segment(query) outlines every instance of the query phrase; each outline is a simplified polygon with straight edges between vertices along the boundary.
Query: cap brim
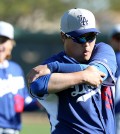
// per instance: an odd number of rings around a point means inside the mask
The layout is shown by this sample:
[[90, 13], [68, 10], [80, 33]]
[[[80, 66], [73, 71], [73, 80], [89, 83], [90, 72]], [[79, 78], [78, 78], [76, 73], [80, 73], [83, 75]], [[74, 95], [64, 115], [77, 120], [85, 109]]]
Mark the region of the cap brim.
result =
[[87, 33], [93, 32], [100, 33], [100, 31], [99, 30], [95, 28], [93, 28], [89, 29], [77, 30], [66, 33], [67, 34], [74, 37], [77, 37]]

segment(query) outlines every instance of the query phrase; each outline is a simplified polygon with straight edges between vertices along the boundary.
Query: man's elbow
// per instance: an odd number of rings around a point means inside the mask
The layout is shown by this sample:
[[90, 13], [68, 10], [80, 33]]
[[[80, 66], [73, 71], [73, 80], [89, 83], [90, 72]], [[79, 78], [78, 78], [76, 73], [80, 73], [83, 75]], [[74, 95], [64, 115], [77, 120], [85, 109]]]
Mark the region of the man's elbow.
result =
[[38, 79], [34, 81], [30, 84], [30, 89], [32, 94], [35, 96], [44, 96], [42, 95], [47, 94], [47, 87], [46, 87], [44, 82], [39, 79]]

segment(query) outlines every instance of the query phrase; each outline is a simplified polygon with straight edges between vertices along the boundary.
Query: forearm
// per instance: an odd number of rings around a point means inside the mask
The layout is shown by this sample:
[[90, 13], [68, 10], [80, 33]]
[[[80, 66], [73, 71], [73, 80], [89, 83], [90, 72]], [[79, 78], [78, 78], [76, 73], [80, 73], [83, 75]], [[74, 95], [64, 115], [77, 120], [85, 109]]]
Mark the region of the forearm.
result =
[[70, 64], [66, 63], [59, 63], [57, 60], [56, 62], [52, 62], [47, 64], [48, 68], [49, 68], [51, 73], [68, 73], [81, 71], [87, 68], [89, 65], [83, 64], [72, 64], [68, 63]]
[[69, 88], [70, 87], [78, 84], [82, 84], [84, 83], [92, 86], [97, 87], [102, 83], [102, 77], [101, 79], [102, 75], [104, 78], [105, 74], [104, 74], [97, 69], [95, 68], [97, 67], [90, 67], [92, 66], [89, 67], [83, 71], [76, 72], [72, 73], [56, 73], [45, 75], [40, 77], [36, 80], [31, 83], [30, 85], [30, 89], [31, 95], [35, 96], [38, 95], [38, 96], [43, 95], [49, 93], [56, 93], [64, 90]]
[[[80, 70], [79, 72], [69, 73], [54, 73], [52, 74], [50, 80], [49, 78], [48, 87], [48, 92], [51, 93], [53, 89], [53, 92], [58, 92], [68, 88], [74, 85], [80, 84], [84, 84], [84, 83], [89, 85], [97, 87], [98, 85], [99, 87], [99, 83], [100, 85], [104, 79], [105, 80], [108, 76], [108, 72], [106, 68], [102, 65], [100, 64], [96, 64], [93, 68], [92, 66], [92, 70], [91, 67], [89, 66], [88, 68], [91, 68], [89, 69], [87, 69], [83, 70], [82, 72], [79, 66], [81, 65], [77, 64], [75, 67], [75, 68], [70, 68], [69, 71], [76, 71]], [[74, 66], [71, 65], [73, 64], [69, 65], [68, 64], [68, 68], [70, 66], [74, 67]], [[83, 66], [86, 68], [88, 67], [87, 66]], [[104, 72], [104, 76], [103, 77], [103, 73], [102, 72]], [[61, 64], [62, 65], [61, 68], [64, 66]], [[98, 74], [101, 73], [102, 75]], [[63, 69], [61, 70], [60, 68], [61, 72]], [[103, 71], [101, 72], [99, 71]], [[96, 78], [96, 82], [95, 80]], [[97, 70], [94, 70], [95, 69]]]
[[53, 73], [50, 78], [48, 84], [48, 93], [54, 93], [62, 91], [69, 88], [69, 87], [79, 84], [83, 84], [85, 82], [84, 79], [84, 75], [83, 71], [79, 71], [81, 72], [69, 73]]
[[69, 88], [70, 87], [75, 85], [78, 84], [84, 83], [84, 76], [85, 76], [82, 70], [81, 72], [73, 73], [55, 73], [48, 75], [43, 76], [37, 79], [30, 84], [30, 94], [35, 97], [36, 96], [41, 96], [45, 94], [52, 93], [56, 93], [64, 90]]
[[51, 72], [52, 73], [69, 73], [82, 71], [86, 69], [87, 67], [92, 66], [96, 67], [98, 70], [106, 74], [106, 76], [102, 79], [105, 80], [107, 78], [109, 73], [108, 72], [106, 68], [106, 67], [99, 63], [91, 63], [90, 65], [88, 64], [89, 65], [83, 64], [74, 64], [60, 63], [56, 61], [57, 62], [48, 63], [47, 65]]

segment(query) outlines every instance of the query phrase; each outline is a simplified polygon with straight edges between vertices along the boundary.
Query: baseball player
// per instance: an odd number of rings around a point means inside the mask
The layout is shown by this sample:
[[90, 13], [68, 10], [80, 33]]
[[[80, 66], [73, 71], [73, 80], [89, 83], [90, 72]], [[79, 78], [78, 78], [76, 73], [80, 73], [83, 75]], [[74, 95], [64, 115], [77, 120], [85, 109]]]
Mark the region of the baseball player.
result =
[[21, 129], [21, 114], [23, 111], [25, 105], [30, 104], [31, 101], [32, 103], [32, 98], [28, 95], [27, 90], [24, 79], [24, 76], [22, 68], [18, 64], [13, 61], [10, 60], [11, 54], [11, 52], [13, 48], [15, 43], [14, 38], [14, 30], [13, 26], [9, 23], [8, 22], [0, 21], [0, 134], [19, 134], [19, 133]]
[[45, 107], [48, 114], [49, 119], [51, 127], [51, 134], [115, 134], [114, 113], [114, 103], [112, 91], [111, 86], [115, 84], [114, 77], [116, 70], [116, 60], [114, 52], [112, 48], [108, 45], [102, 42], [95, 45], [96, 37], [99, 32], [95, 25], [95, 19], [93, 13], [88, 10], [84, 9], [76, 8], [78, 9], [71, 9], [64, 13], [61, 19], [61, 35], [64, 46], [64, 51], [57, 54], [51, 57], [44, 62], [45, 65], [38, 66], [34, 68], [30, 71], [28, 75], [29, 91], [32, 96], [38, 99], [39, 102]]
[[120, 132], [120, 24], [115, 24], [117, 25], [114, 25], [111, 29], [109, 33], [110, 33], [109, 36], [109, 41], [115, 52], [116, 56], [117, 63], [118, 67], [115, 76], [116, 74], [117, 83], [116, 81], [116, 86], [115, 101], [115, 106], [116, 122], [116, 134], [119, 134]]

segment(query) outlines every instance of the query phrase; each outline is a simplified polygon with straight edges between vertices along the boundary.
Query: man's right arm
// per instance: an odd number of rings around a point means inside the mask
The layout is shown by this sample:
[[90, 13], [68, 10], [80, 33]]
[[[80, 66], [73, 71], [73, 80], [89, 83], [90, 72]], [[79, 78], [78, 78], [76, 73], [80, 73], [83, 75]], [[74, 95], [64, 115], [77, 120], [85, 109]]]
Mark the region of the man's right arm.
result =
[[105, 74], [101, 72], [97, 69], [94, 67], [91, 66], [89, 67], [83, 71], [76, 72], [70, 73], [55, 73], [49, 74], [42, 76], [36, 80], [31, 83], [30, 84], [30, 90], [32, 91], [30, 91], [33, 96], [36, 95], [34, 96], [38, 95], [39, 96], [50, 93], [56, 93], [67, 89], [72, 86], [79, 84], [84, 84], [84, 83], [92, 86], [97, 87], [102, 83], [102, 77], [106, 76], [105, 75]]
[[102, 79], [105, 75], [105, 74], [99, 71], [99, 70], [92, 66], [89, 66], [88, 68], [82, 71], [70, 73], [53, 73], [50, 78], [49, 80], [48, 87], [48, 93], [52, 93], [59, 92], [63, 90], [67, 89], [72, 86], [79, 84], [86, 84], [90, 85], [94, 87], [98, 87], [102, 82], [103, 81]]

